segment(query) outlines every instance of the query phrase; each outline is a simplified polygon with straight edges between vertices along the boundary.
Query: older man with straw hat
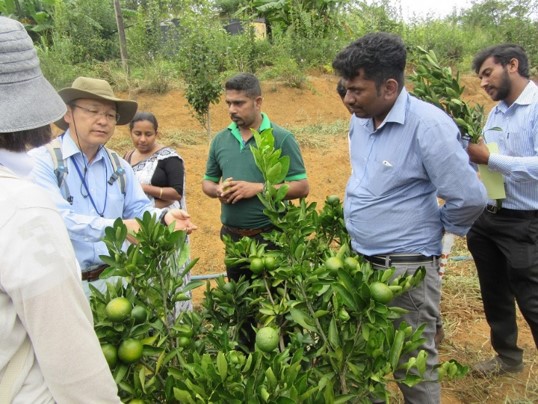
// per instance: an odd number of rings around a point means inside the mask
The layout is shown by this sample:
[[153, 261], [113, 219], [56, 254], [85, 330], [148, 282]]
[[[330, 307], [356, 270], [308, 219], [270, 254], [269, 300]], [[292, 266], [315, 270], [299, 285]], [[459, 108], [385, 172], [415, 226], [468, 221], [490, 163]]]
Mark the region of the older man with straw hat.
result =
[[106, 245], [101, 241], [106, 227], [111, 226], [117, 218], [122, 218], [129, 230], [137, 230], [138, 226], [135, 218], [141, 218], [146, 211], [156, 214], [166, 225], [175, 222], [176, 229], [191, 231], [197, 228], [190, 221], [189, 216], [185, 211], [177, 209], [156, 209], [148, 199], [134, 174], [130, 165], [104, 146], [113, 134], [116, 126], [128, 123], [137, 111], [137, 102], [118, 98], [107, 81], [79, 76], [70, 87], [60, 90], [59, 94], [67, 106], [67, 113], [55, 124], [66, 131], [50, 145], [33, 150], [32, 155], [37, 162], [32, 173], [34, 181], [49, 191], [65, 222], [79, 262], [82, 269], [83, 286], [89, 296], [89, 282], [103, 292], [107, 286], [99, 277], [105, 267], [99, 255], [107, 255]]
[[25, 178], [31, 170], [31, 160], [26, 153], [26, 147], [42, 145], [51, 139], [50, 123], [65, 115], [65, 104], [42, 74], [32, 41], [20, 23], [0, 16], [0, 190], [0, 243], [2, 247], [0, 258], [0, 403], [120, 403], [116, 386], [93, 329], [91, 310], [81, 287], [80, 270], [62, 219], [46, 192]]

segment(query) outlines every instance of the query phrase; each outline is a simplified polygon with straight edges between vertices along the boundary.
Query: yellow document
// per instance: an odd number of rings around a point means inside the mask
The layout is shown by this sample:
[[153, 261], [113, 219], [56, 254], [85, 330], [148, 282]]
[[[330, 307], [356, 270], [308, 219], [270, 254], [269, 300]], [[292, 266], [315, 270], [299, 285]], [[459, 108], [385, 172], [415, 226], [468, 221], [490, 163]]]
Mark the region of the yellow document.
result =
[[[493, 172], [489, 170], [487, 165], [479, 164], [478, 167], [480, 177], [486, 188], [489, 199], [503, 199], [506, 197], [504, 185], [504, 179], [502, 174], [497, 172]], [[498, 147], [497, 143], [488, 143], [487, 146], [491, 154], [494, 154], [498, 153]]]

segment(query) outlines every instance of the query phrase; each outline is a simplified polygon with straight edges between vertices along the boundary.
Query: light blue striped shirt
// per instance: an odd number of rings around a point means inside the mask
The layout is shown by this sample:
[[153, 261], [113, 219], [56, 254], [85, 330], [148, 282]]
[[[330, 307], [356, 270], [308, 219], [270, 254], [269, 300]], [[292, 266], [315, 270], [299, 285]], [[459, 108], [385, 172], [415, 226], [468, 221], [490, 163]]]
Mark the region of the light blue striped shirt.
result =
[[[126, 173], [125, 195], [123, 195], [118, 180], [112, 184], [107, 183], [113, 172], [113, 168], [105, 149], [100, 149], [91, 163], [88, 164], [68, 132], [60, 138], [62, 145], [62, 156], [67, 162], [68, 173], [65, 177], [70, 194], [73, 198], [72, 205], [67, 201], [58, 186], [51, 155], [45, 146], [34, 149], [28, 153], [34, 158], [34, 166], [31, 175], [33, 181], [47, 190], [61, 214], [65, 223], [78, 260], [82, 270], [94, 265], [103, 264], [100, 255], [109, 255], [105, 244], [101, 240], [104, 235], [105, 227], [112, 226], [116, 218], [127, 219], [141, 217], [145, 211], [153, 212], [158, 216], [162, 210], [154, 208], [142, 189], [129, 164], [121, 158], [121, 163]], [[86, 182], [98, 211], [94, 207], [83, 185], [73, 160], [82, 172], [87, 164]], [[99, 213], [103, 214], [102, 218]]]
[[[538, 210], [538, 87], [534, 82], [530, 81], [518, 98], [509, 106], [503, 101], [493, 108], [484, 127], [484, 137], [487, 143], [497, 142], [499, 149], [499, 153], [490, 155], [488, 165], [489, 170], [503, 173], [505, 184], [506, 198], [502, 202], [502, 208], [518, 210]], [[499, 126], [503, 131], [491, 129]]]
[[[389, 253], [416, 253], [428, 256], [441, 254], [441, 238], [445, 231], [461, 235], [466, 234], [473, 222], [483, 211], [487, 199], [485, 189], [470, 165], [467, 153], [460, 145], [458, 128], [446, 114], [436, 107], [410, 96], [404, 88], [383, 123], [375, 131], [372, 119], [351, 118], [350, 135], [350, 152], [352, 172], [347, 185], [344, 206], [345, 224], [351, 236], [353, 249], [365, 255]], [[438, 206], [437, 196], [446, 201], [442, 207]]]

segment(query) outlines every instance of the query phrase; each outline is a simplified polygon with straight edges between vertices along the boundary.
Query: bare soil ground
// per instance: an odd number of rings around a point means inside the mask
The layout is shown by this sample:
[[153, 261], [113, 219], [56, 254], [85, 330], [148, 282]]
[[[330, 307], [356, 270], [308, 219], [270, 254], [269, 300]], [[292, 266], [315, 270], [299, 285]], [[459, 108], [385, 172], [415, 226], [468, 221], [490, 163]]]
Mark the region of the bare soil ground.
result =
[[[169, 144], [180, 134], [186, 131], [200, 136], [198, 141], [181, 142], [176, 148], [185, 160], [187, 176], [187, 198], [188, 210], [199, 229], [191, 236], [192, 258], [199, 257], [199, 261], [193, 269], [194, 276], [224, 273], [223, 261], [224, 249], [219, 237], [220, 221], [220, 207], [218, 201], [207, 197], [202, 193], [201, 186], [209, 144], [207, 133], [190, 113], [182, 91], [177, 90], [163, 95], [144, 94], [132, 95], [139, 103], [139, 110], [153, 111], [159, 120], [163, 144]], [[442, 311], [445, 319], [446, 337], [441, 347], [441, 354], [444, 359], [454, 358], [462, 363], [471, 364], [479, 360], [488, 359], [493, 353], [489, 343], [489, 329], [484, 319], [473, 261], [463, 259], [451, 262], [444, 280]], [[263, 83], [264, 100], [263, 109], [272, 120], [287, 128], [312, 127], [312, 138], [320, 138], [324, 133], [316, 133], [315, 125], [347, 121], [349, 116], [335, 92], [336, 78], [332, 76], [310, 76], [306, 87], [302, 89], [290, 89], [278, 83]], [[519, 374], [487, 380], [468, 375], [462, 380], [443, 384], [443, 403], [538, 403], [538, 367], [537, 352], [527, 324], [520, 320], [520, 344], [525, 350], [525, 371]], [[346, 130], [326, 136], [317, 147], [302, 145], [311, 191], [307, 199], [321, 204], [327, 195], [335, 194], [343, 197], [345, 185], [350, 171]], [[481, 103], [488, 111], [493, 103], [479, 87], [478, 79], [474, 77], [462, 77], [466, 89], [465, 96], [466, 101]], [[225, 103], [211, 106], [211, 124], [212, 134], [229, 124]], [[126, 128], [119, 128], [110, 145], [121, 153], [131, 147]], [[453, 257], [469, 258], [463, 240], [458, 241]], [[195, 304], [203, 297], [203, 287], [195, 292]]]

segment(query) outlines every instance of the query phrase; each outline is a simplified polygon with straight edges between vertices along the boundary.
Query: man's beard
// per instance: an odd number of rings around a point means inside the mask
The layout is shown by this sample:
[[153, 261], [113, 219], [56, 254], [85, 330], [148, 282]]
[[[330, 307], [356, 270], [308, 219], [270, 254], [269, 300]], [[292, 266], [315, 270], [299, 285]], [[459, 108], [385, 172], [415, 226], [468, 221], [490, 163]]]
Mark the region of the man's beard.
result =
[[506, 99], [509, 95], [511, 90], [511, 82], [507, 71], [504, 67], [501, 83], [500, 84], [497, 88], [497, 90], [495, 94], [492, 98], [494, 101], [498, 101]]

